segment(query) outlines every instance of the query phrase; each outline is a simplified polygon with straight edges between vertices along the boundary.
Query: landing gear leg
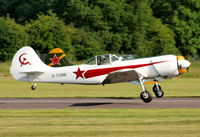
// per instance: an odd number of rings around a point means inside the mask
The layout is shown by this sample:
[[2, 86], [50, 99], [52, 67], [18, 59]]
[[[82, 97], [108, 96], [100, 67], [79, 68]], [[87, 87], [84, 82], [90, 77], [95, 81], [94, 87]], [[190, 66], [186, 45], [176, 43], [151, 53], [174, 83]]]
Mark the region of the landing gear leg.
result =
[[139, 78], [138, 80], [141, 86], [142, 90], [141, 95], [140, 93], [140, 98], [146, 103], [147, 103], [151, 102], [152, 98], [151, 95], [146, 89], [142, 80], [142, 78]]
[[31, 89], [34, 90], [36, 89], [37, 84], [35, 82], [34, 85], [31, 86]]
[[153, 92], [155, 93], [156, 97], [160, 98], [163, 97], [164, 93], [163, 90], [162, 90], [160, 85], [158, 85], [157, 81], [153, 87]]

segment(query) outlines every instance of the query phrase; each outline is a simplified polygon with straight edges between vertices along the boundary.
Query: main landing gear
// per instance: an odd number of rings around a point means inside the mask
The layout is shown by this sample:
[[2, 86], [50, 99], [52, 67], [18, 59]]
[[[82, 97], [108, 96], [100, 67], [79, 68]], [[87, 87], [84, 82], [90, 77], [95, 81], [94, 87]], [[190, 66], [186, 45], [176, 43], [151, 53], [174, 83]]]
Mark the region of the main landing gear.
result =
[[155, 94], [157, 98], [162, 98], [164, 94], [163, 90], [162, 90], [160, 85], [158, 85], [157, 81], [153, 87], [153, 91]]
[[35, 82], [34, 85], [31, 86], [31, 89], [34, 90], [36, 89], [37, 84]]
[[139, 79], [138, 79], [142, 89], [142, 91], [140, 95], [140, 98], [146, 103], [152, 102], [151, 101], [152, 99], [151, 95], [146, 89], [144, 85], [144, 83], [140, 77]]
[[[144, 83], [142, 79], [143, 78], [139, 78], [138, 80], [141, 86], [142, 90], [141, 95], [140, 93], [140, 98], [146, 103], [148, 103], [152, 101], [152, 96], [151, 95], [146, 89], [144, 85]], [[153, 87], [153, 92], [155, 93], [156, 97], [160, 98], [163, 97], [164, 93], [160, 86], [157, 84], [157, 81]]]

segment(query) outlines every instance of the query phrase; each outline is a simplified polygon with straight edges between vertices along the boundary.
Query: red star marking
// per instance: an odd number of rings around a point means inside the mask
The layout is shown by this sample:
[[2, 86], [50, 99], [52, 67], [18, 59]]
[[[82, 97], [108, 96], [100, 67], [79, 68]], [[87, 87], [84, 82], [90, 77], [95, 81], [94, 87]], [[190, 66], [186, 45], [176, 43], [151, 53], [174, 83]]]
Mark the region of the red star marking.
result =
[[56, 53], [54, 56], [54, 58], [51, 58], [49, 59], [53, 62], [54, 66], [56, 64], [60, 65], [60, 61], [58, 61], [62, 58], [57, 57]]
[[80, 78], [79, 77], [83, 78], [83, 72], [85, 71], [81, 71], [79, 67], [78, 70], [76, 72], [72, 72], [76, 74], [76, 79]]

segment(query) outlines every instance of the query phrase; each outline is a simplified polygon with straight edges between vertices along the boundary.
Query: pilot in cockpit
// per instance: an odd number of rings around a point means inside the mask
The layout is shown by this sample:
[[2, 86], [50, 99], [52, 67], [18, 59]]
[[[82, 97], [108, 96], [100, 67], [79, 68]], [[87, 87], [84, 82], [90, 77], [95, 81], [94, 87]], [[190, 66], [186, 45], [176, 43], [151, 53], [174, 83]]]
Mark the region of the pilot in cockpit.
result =
[[98, 57], [98, 65], [106, 64], [105, 63], [106, 57], [103, 55], [99, 56]]

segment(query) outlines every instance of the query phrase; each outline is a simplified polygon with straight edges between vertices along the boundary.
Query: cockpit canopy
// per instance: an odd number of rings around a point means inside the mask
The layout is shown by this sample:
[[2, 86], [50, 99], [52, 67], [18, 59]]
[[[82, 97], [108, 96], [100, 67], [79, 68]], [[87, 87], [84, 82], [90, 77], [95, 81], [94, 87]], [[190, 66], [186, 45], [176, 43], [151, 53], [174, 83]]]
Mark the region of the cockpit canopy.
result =
[[104, 55], [99, 55], [91, 58], [87, 60], [84, 64], [93, 65], [102, 65], [111, 64], [113, 62], [120, 61], [121, 59], [115, 55], [113, 54], [106, 54]]

